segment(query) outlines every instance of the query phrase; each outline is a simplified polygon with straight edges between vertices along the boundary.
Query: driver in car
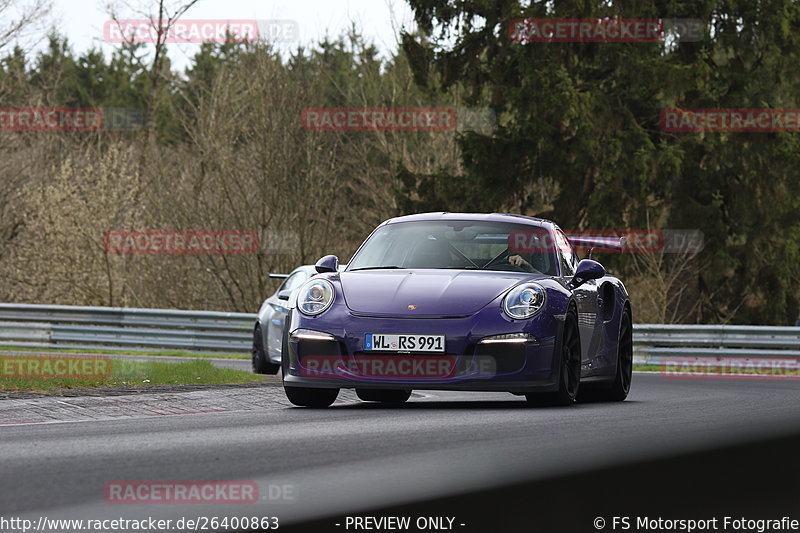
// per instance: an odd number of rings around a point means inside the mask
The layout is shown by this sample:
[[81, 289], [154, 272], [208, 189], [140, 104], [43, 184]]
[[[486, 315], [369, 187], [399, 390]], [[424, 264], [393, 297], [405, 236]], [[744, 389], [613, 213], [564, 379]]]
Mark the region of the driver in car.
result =
[[508, 258], [508, 262], [512, 265], [517, 267], [529, 269], [533, 272], [535, 270], [533, 266], [519, 255], [510, 255]]

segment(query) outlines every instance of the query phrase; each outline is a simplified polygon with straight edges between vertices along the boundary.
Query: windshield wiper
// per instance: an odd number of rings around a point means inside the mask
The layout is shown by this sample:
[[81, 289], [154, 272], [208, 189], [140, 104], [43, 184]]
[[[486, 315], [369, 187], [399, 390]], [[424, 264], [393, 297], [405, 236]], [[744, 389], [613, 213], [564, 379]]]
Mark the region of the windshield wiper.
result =
[[362, 267], [358, 268], [350, 269], [350, 271], [371, 270], [382, 269], [404, 269], [404, 267], [396, 266], [374, 266], [370, 267]]

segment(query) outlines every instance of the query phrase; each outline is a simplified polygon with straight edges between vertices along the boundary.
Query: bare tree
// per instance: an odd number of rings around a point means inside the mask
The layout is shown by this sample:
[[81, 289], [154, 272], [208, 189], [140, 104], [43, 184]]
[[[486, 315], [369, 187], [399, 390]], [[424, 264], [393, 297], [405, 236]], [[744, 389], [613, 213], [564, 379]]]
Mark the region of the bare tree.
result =
[[[186, 97], [174, 110], [186, 137], [182, 143], [132, 142], [135, 137], [99, 132], [90, 136], [0, 132], [0, 171], [9, 178], [0, 184], [0, 265], [0, 299], [9, 301], [253, 311], [275, 286], [266, 273], [288, 270], [333, 252], [346, 261], [367, 233], [380, 221], [395, 214], [396, 171], [401, 165], [415, 172], [458, 171], [459, 157], [455, 132], [310, 131], [300, 122], [303, 109], [329, 103], [333, 81], [320, 72], [308, 74], [291, 68], [268, 43], [245, 45], [235, 61], [222, 60], [186, 92], [171, 79], [156, 80]], [[110, 230], [238, 230], [258, 232], [262, 247], [258, 254], [203, 255], [111, 254], [104, 248], [103, 235]], [[350, 87], [338, 87], [342, 100], [355, 107], [447, 107], [455, 98], [445, 94], [440, 101], [410, 94], [411, 77], [401, 66], [397, 75], [385, 79], [373, 61]], [[35, 91], [25, 96], [32, 101], [48, 101]]]
[[0, 0], [0, 51], [14, 41], [20, 42], [28, 37], [30, 32], [37, 30], [37, 25], [43, 21], [50, 13], [52, 8], [51, 0], [30, 0], [26, 2], [18, 0]]
[[143, 220], [143, 208], [127, 201], [139, 182], [129, 149], [113, 146], [106, 150], [88, 146], [72, 146], [71, 150], [76, 155], [68, 157], [59, 165], [49, 171], [50, 178], [37, 185], [28, 185], [22, 226], [8, 255], [5, 276], [11, 291], [10, 298], [19, 301], [46, 301], [54, 303], [84, 303], [90, 305], [118, 305], [125, 302], [125, 270], [115, 265], [104, 249], [104, 235], [107, 231], [130, 226], [134, 221]]
[[700, 308], [701, 302], [697, 297], [697, 289], [696, 284], [701, 267], [697, 258], [698, 252], [675, 254], [666, 254], [662, 251], [658, 252], [645, 251], [631, 254], [633, 275], [628, 286], [635, 304], [637, 321], [645, 323], [681, 323], [692, 317]]
[[[154, 31], [155, 39], [152, 44], [154, 50], [153, 59], [148, 71], [148, 76], [150, 84], [148, 101], [144, 116], [145, 129], [144, 134], [145, 145], [150, 138], [155, 127], [153, 118], [160, 103], [160, 92], [166, 81], [169, 71], [166, 61], [166, 47], [169, 36], [173, 27], [184, 14], [200, 0], [188, 0], [175, 3], [159, 0], [154, 4], [135, 7], [128, 3], [129, 8], [149, 21]], [[112, 20], [120, 25], [116, 6], [109, 5]], [[131, 44], [135, 36], [123, 36]]]

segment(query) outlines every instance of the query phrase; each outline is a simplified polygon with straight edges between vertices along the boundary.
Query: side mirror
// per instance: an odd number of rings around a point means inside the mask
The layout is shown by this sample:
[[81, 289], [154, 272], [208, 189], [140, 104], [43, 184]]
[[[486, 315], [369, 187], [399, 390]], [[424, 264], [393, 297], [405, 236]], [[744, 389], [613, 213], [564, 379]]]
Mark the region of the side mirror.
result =
[[589, 280], [602, 278], [606, 273], [604, 267], [596, 261], [589, 259], [582, 259], [578, 265], [575, 273], [569, 284], [570, 288], [572, 289], [576, 288]]
[[291, 290], [283, 290], [278, 293], [277, 298], [280, 300], [286, 300], [288, 301], [291, 294]]
[[327, 255], [318, 260], [315, 266], [317, 273], [333, 272], [337, 272], [338, 268], [338, 257], [334, 255]]

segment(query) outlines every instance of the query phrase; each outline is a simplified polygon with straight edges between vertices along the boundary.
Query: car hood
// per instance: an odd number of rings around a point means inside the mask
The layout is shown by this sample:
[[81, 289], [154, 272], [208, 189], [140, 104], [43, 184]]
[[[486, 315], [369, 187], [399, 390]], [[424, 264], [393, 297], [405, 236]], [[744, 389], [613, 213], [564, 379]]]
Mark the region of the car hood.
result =
[[345, 301], [349, 309], [357, 314], [393, 317], [460, 317], [474, 314], [509, 289], [524, 280], [533, 277], [529, 274], [498, 272], [450, 270], [431, 270], [400, 270], [384, 271], [370, 270], [340, 273], [340, 277]]

